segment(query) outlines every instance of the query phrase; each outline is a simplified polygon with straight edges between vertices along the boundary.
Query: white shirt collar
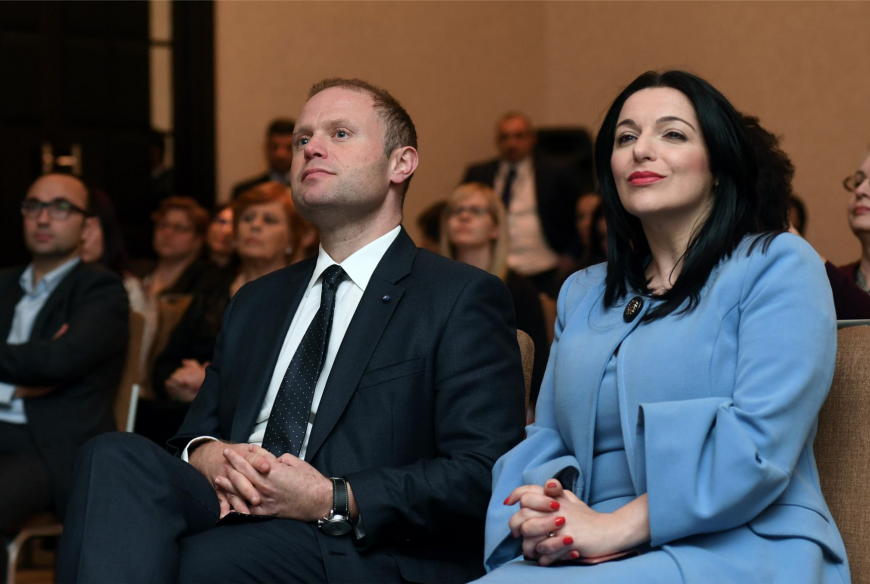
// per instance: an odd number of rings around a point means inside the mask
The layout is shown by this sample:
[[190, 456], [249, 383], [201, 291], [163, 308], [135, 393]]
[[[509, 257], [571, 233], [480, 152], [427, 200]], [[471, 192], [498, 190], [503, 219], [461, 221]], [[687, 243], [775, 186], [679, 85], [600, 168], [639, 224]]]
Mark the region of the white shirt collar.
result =
[[29, 264], [20, 277], [19, 283], [23, 291], [28, 295], [33, 295], [39, 293], [51, 293], [65, 276], [80, 262], [80, 257], [77, 256], [46, 274], [41, 278], [37, 286], [33, 286], [33, 263]]
[[[513, 165], [516, 170], [518, 175], [525, 175], [530, 173], [533, 169], [533, 160], [531, 155], [530, 155]], [[506, 175], [510, 167], [511, 163], [506, 160], [500, 161], [499, 171]]]
[[[364, 291], [374, 271], [389, 247], [398, 236], [401, 230], [401, 225], [397, 227], [353, 253], [339, 265], [343, 268], [348, 277], [360, 290]], [[330, 266], [338, 263], [333, 260], [321, 245], [314, 271], [305, 293], [306, 297], [326, 269]]]

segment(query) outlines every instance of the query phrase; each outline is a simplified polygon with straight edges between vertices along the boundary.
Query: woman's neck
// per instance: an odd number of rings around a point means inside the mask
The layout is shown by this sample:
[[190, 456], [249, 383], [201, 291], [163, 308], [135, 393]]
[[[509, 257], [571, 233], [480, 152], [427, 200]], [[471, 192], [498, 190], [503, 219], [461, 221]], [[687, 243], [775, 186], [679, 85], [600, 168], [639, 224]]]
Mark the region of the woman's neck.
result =
[[196, 254], [175, 258], [161, 258], [156, 265], [151, 277], [150, 294], [155, 297], [167, 289], [172, 287], [184, 272], [196, 259]]
[[228, 265], [232, 258], [232, 254], [220, 254], [211, 252], [209, 256], [210, 261], [217, 265], [221, 267]]
[[684, 221], [679, 223], [671, 222], [664, 224], [655, 223], [649, 224], [643, 222], [643, 227], [651, 252], [652, 258], [645, 274], [650, 281], [649, 287], [652, 292], [659, 294], [671, 289], [679, 276], [684, 264], [686, 250], [692, 237], [695, 233], [696, 225], [700, 226], [700, 221]]
[[862, 255], [859, 264], [859, 268], [866, 281], [870, 282], [870, 233], [861, 233], [858, 237], [861, 242], [862, 250]]
[[486, 271], [490, 271], [492, 259], [492, 254], [489, 244], [477, 247], [461, 248], [456, 248], [455, 255], [456, 260], [476, 267]]

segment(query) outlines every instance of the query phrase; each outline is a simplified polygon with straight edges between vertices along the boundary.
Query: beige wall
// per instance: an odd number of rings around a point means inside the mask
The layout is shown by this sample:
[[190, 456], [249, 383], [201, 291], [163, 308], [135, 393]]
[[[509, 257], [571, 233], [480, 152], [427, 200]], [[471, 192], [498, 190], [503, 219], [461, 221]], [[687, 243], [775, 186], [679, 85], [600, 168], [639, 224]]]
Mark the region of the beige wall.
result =
[[833, 261], [846, 262], [858, 254], [844, 216], [846, 195], [839, 182], [856, 167], [870, 139], [870, 80], [866, 66], [870, 48], [870, 3], [862, 2], [372, 2], [216, 2], [218, 186], [225, 198], [234, 182], [264, 170], [262, 150], [263, 131], [272, 117], [298, 114], [310, 84], [327, 76], [357, 76], [387, 87], [401, 100], [414, 118], [420, 137], [421, 164], [406, 202], [406, 225], [415, 236], [414, 217], [430, 203], [450, 193], [468, 162], [492, 157], [493, 120], [507, 109], [523, 109], [542, 125], [581, 124], [596, 130], [605, 109], [621, 87], [645, 69], [687, 68], [713, 82], [741, 110], [759, 116], [766, 127], [784, 136], [783, 145], [797, 167], [795, 189], [807, 202], [810, 218], [808, 240]]

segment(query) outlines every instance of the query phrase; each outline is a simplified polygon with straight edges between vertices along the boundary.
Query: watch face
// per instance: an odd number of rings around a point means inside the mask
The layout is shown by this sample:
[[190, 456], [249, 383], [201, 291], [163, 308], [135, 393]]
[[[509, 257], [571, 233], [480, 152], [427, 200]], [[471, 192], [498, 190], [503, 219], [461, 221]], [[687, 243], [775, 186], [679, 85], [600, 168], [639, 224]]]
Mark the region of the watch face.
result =
[[333, 521], [327, 521], [329, 520], [323, 522], [322, 527], [322, 531], [326, 534], [332, 536], [338, 536], [346, 534], [351, 531], [352, 527], [348, 522], [343, 520]]

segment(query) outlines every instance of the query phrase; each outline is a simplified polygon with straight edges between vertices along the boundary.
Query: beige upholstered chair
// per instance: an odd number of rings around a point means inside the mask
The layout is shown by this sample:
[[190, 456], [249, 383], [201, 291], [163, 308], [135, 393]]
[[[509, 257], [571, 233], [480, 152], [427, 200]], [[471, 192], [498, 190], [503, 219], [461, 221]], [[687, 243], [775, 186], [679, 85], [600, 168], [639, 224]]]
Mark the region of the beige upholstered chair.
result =
[[818, 433], [814, 447], [823, 493], [846, 545], [853, 582], [870, 582], [870, 423], [870, 326], [853, 326], [839, 330], [837, 361], [833, 383], [828, 397], [820, 413]]

